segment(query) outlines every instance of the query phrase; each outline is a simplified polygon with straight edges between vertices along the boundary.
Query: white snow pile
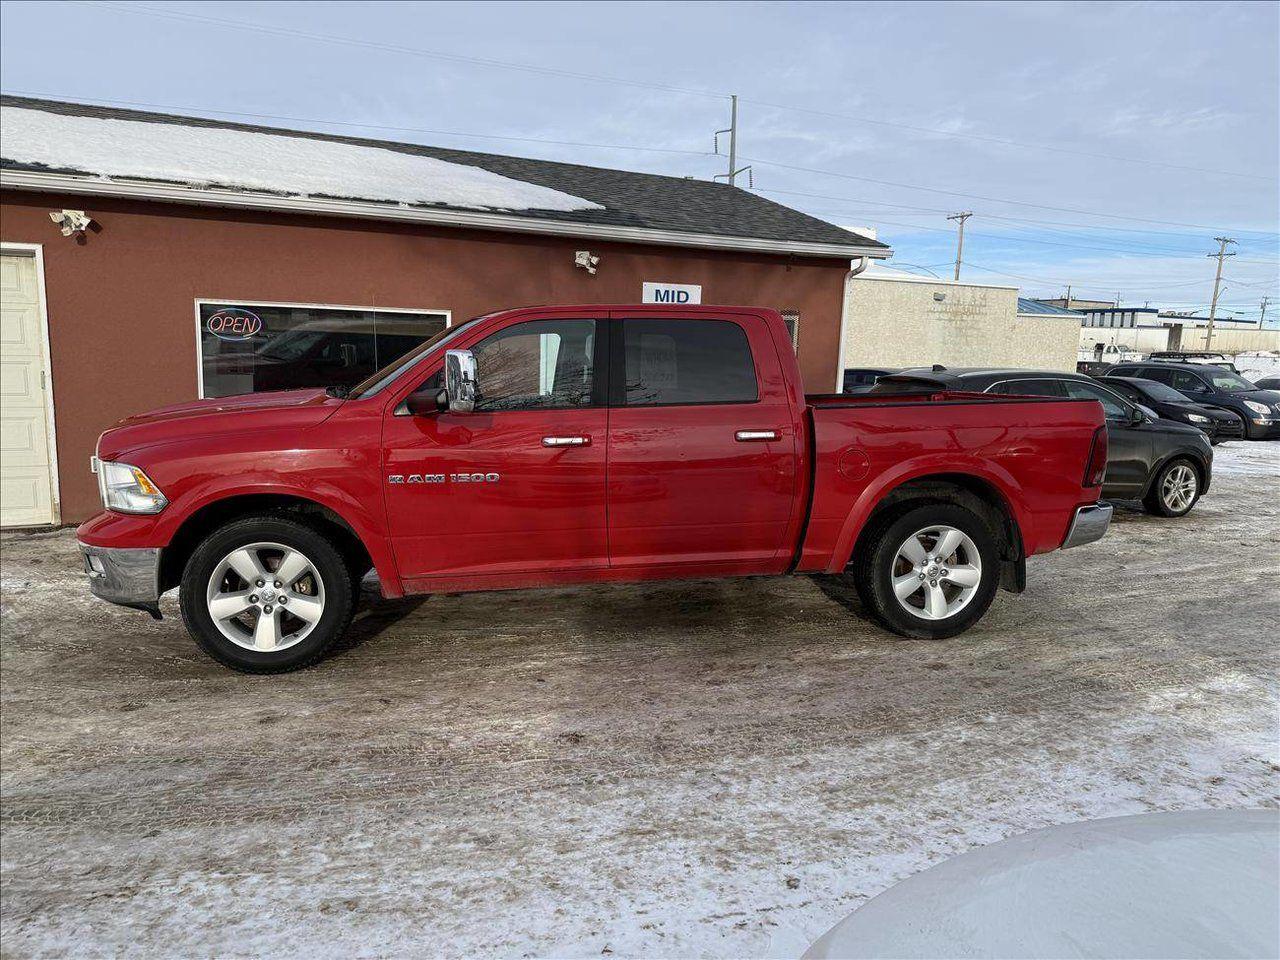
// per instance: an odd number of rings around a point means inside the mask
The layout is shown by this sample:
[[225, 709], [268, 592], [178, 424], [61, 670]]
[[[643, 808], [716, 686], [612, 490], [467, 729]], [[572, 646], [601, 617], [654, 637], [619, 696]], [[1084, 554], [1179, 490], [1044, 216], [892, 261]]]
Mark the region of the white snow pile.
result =
[[566, 211], [601, 209], [599, 204], [552, 189], [505, 177], [480, 168], [381, 148], [264, 133], [163, 123], [66, 115], [16, 107], [0, 107], [0, 154], [6, 160], [27, 164], [35, 163], [110, 178], [127, 177], [297, 195], [335, 197], [416, 204], [439, 204], [468, 209], [515, 211], [535, 210]]

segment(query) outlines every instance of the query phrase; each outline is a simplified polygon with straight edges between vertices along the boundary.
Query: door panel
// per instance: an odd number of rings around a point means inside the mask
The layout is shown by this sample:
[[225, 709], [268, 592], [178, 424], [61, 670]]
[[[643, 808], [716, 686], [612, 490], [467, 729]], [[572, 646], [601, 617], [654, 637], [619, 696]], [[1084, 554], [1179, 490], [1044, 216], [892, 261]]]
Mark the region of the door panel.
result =
[[1152, 431], [1159, 428], [1152, 424], [1131, 422], [1130, 413], [1134, 407], [1103, 386], [1089, 382], [1067, 379], [1062, 382], [1069, 396], [1079, 399], [1096, 399], [1103, 405], [1108, 432], [1108, 462], [1104, 483], [1104, 496], [1138, 495], [1145, 488], [1152, 456]]
[[46, 393], [49, 381], [43, 345], [43, 322], [39, 300], [35, 257], [6, 255], [0, 257], [0, 526], [46, 525], [56, 522], [51, 469]]
[[478, 389], [474, 413], [439, 412], [424, 416], [388, 414], [384, 420], [385, 495], [394, 548], [401, 575], [406, 578], [491, 576], [495, 578], [606, 567], [608, 560], [605, 503], [605, 470], [609, 414], [597, 370], [604, 368], [603, 345], [597, 342], [597, 321], [585, 319], [527, 321], [500, 330], [469, 347], [476, 356]]
[[[517, 573], [607, 566], [604, 483], [608, 411], [600, 407], [580, 410], [528, 411], [388, 417], [384, 429], [386, 503], [396, 556], [402, 577]], [[589, 446], [544, 447], [544, 437], [589, 437]]]
[[641, 318], [624, 320], [614, 334], [612, 407], [610, 415], [608, 481], [610, 564], [616, 568], [676, 564], [725, 564], [737, 572], [776, 572], [791, 559], [784, 542], [797, 495], [797, 450], [790, 407], [780, 385], [759, 379], [752, 358], [763, 356], [776, 365], [776, 349], [761, 321], [742, 325], [730, 320]]

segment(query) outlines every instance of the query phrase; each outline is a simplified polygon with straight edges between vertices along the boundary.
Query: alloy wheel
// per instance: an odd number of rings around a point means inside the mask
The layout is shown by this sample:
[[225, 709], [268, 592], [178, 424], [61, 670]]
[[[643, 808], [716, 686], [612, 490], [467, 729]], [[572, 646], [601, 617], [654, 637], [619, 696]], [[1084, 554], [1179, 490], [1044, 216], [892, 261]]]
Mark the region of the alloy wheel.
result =
[[891, 574], [892, 588], [900, 606], [912, 615], [925, 620], [942, 620], [953, 616], [966, 607], [977, 593], [982, 580], [982, 561], [976, 545], [968, 535], [955, 527], [939, 525], [921, 529], [906, 539], [896, 551]]
[[1188, 509], [1194, 501], [1198, 487], [1198, 478], [1193, 468], [1186, 464], [1177, 464], [1167, 472], [1161, 483], [1161, 498], [1165, 506], [1172, 512], [1180, 513]]
[[299, 550], [278, 543], [258, 542], [236, 548], [221, 559], [211, 574], [206, 593], [206, 605], [211, 620], [224, 637], [241, 647], [258, 652], [279, 652], [295, 645], [310, 634], [322, 617], [325, 606], [324, 583], [315, 564]]

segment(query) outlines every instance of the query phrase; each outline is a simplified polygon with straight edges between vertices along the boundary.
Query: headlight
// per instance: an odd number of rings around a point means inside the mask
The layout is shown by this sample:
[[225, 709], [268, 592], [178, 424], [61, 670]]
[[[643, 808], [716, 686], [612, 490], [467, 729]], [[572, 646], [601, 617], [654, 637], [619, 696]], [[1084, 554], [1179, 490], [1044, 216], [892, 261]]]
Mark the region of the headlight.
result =
[[1255, 412], [1261, 415], [1265, 415], [1271, 412], [1269, 407], [1265, 404], [1249, 400], [1244, 400], [1245, 405]]
[[138, 467], [120, 462], [96, 461], [95, 465], [102, 502], [106, 509], [129, 514], [154, 514], [160, 512], [169, 502], [149, 477]]
[[1202, 424], [1206, 424], [1210, 422], [1210, 418], [1197, 414], [1191, 413], [1193, 414], [1187, 414], [1188, 421], [1192, 423]]

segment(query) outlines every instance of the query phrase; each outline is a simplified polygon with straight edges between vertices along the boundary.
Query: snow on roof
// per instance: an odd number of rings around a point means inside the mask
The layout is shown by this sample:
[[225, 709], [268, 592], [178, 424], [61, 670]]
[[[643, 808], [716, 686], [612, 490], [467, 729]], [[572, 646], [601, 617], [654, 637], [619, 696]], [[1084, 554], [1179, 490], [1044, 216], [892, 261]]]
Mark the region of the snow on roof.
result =
[[503, 211], [532, 210], [569, 211], [603, 209], [599, 204], [553, 189], [499, 175], [477, 167], [387, 149], [314, 139], [211, 127], [80, 116], [5, 106], [0, 108], [1, 154], [5, 160], [113, 178], [137, 178], [278, 193]]
[[879, 280], [888, 280], [923, 283], [948, 286], [981, 287], [996, 289], [1017, 289], [1008, 285], [976, 281], [957, 281], [952, 279], [909, 272], [880, 262], [872, 262], [867, 269], [856, 275], [856, 279]]

